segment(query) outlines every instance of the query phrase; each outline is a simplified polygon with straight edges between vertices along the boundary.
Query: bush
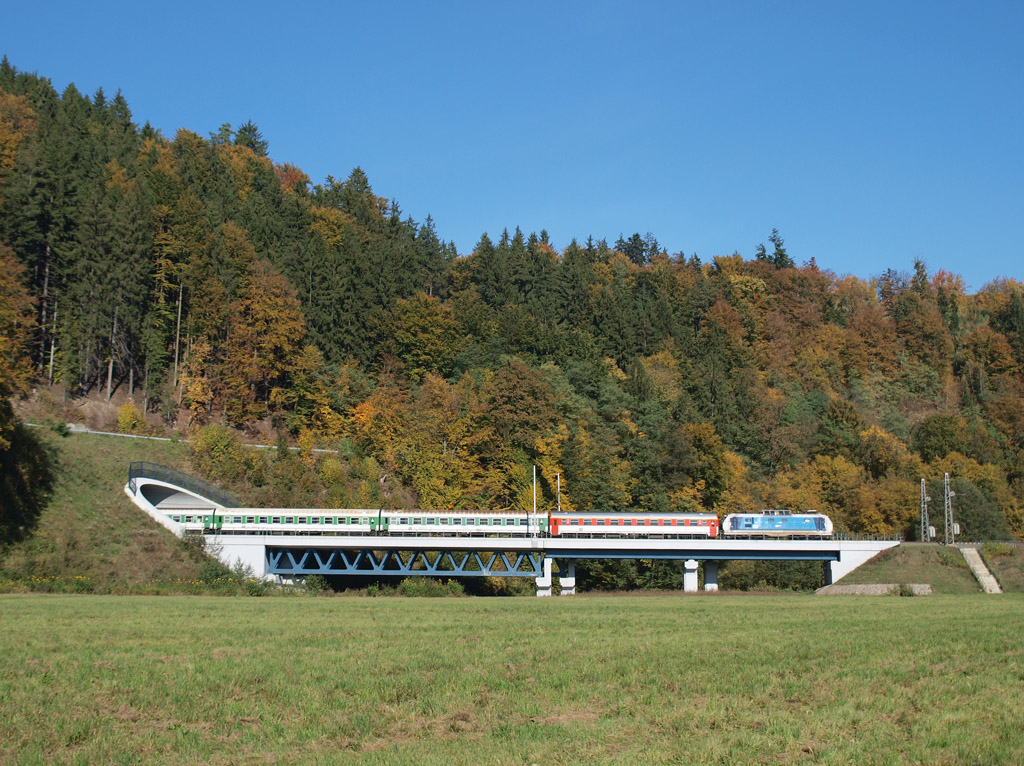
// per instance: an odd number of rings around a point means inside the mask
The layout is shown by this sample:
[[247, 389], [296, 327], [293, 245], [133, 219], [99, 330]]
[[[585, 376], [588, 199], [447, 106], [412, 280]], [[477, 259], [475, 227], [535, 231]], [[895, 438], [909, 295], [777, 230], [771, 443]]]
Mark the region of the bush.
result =
[[1004, 543], [984, 543], [981, 548], [981, 554], [988, 559], [1006, 556], [1010, 556], [1012, 553], [1010, 546]]
[[117, 430], [119, 433], [132, 434], [141, 432], [144, 421], [143, 415], [132, 401], [128, 401], [119, 408], [117, 418]]
[[316, 595], [332, 592], [332, 588], [326, 578], [320, 575], [314, 574], [306, 577], [303, 586], [306, 592]]
[[192, 461], [199, 473], [211, 481], [229, 483], [237, 482], [246, 475], [246, 457], [240, 440], [234, 432], [222, 425], [211, 425], [199, 429], [193, 434], [192, 449]]
[[963, 556], [958, 549], [939, 548], [937, 553], [940, 564], [951, 567], [965, 569], [969, 568], [967, 563]]
[[397, 591], [400, 595], [411, 597], [435, 597], [458, 596], [464, 595], [464, 587], [458, 581], [452, 580], [443, 581], [433, 578], [417, 576], [403, 579], [399, 585]]

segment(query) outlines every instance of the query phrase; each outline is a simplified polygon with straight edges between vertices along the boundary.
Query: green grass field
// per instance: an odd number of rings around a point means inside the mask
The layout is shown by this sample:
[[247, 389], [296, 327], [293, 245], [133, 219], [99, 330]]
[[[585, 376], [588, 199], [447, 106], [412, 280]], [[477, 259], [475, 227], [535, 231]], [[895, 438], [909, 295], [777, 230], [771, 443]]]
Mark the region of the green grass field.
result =
[[1016, 764], [1024, 761], [1023, 597], [834, 598], [799, 595], [745, 596], [595, 596], [570, 599], [439, 599], [114, 597], [61, 595], [0, 595], [0, 761], [7, 763], [197, 763], [536, 764], [631, 763]]

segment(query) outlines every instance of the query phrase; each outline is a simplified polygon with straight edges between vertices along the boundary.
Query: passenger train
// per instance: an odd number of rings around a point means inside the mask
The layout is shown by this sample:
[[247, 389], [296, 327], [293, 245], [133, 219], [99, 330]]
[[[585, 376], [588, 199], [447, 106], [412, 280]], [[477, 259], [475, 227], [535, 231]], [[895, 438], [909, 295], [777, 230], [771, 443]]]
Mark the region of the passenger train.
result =
[[722, 523], [714, 513], [572, 513], [553, 511], [549, 513], [457, 511], [391, 511], [364, 509], [315, 509], [231, 508], [219, 509], [166, 509], [169, 520], [183, 526], [186, 532], [225, 534], [304, 535], [474, 536], [519, 537], [707, 539], [722, 537], [739, 538], [831, 538], [834, 526], [828, 517], [816, 511], [797, 512], [777, 510], [727, 515]]

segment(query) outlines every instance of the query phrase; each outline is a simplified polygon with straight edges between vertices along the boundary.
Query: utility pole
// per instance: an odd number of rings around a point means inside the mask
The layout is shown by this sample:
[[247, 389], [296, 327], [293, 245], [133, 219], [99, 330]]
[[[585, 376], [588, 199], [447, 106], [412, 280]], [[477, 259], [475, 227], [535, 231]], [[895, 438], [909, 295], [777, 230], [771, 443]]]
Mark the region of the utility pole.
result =
[[944, 473], [944, 497], [945, 519], [945, 544], [950, 545], [955, 544], [955, 534], [959, 531], [958, 527], [953, 520], [952, 499], [955, 495], [955, 492], [951, 491], [949, 481], [949, 473]]
[[931, 500], [926, 491], [926, 481], [922, 477], [921, 482], [920, 518], [921, 530], [920, 538], [922, 542], [927, 542], [930, 540], [929, 529], [928, 504]]

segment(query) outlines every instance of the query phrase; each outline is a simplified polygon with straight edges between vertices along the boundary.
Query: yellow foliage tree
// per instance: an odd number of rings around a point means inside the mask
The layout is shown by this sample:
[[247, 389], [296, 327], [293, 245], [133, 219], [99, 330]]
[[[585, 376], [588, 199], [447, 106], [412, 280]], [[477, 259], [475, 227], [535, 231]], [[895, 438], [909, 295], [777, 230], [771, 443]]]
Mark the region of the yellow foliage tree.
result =
[[909, 478], [921, 475], [922, 465], [920, 458], [908, 450], [905, 444], [896, 437], [878, 426], [872, 426], [860, 432], [859, 437], [864, 466], [872, 478], [879, 479], [892, 475], [897, 475]]

